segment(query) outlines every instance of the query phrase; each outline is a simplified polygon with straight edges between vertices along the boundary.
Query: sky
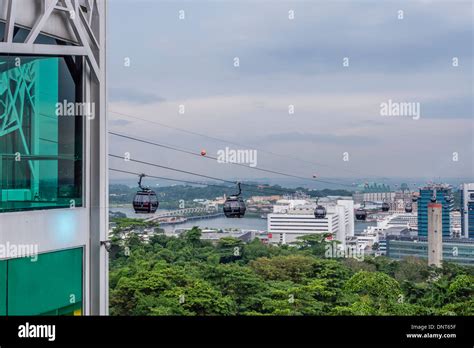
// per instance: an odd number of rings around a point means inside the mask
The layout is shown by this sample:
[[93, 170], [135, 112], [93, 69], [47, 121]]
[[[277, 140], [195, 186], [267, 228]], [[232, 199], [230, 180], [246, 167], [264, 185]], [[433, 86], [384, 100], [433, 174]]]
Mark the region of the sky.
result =
[[[199, 153], [202, 149], [214, 157], [221, 150], [257, 150], [257, 167], [309, 178], [315, 176], [323, 178], [386, 177], [423, 177], [427, 178], [474, 177], [474, 135], [473, 74], [474, 17], [472, 1], [333, 1], [162, 1], [110, 0], [109, 5], [108, 50], [109, 125], [111, 131]], [[281, 176], [144, 144], [110, 135], [110, 152], [120, 156], [128, 152], [131, 158], [227, 179], [277, 178]], [[194, 176], [112, 158], [109, 165], [113, 168], [181, 179], [196, 180]], [[420, 115], [391, 116], [381, 115], [381, 103], [406, 103], [420, 106]], [[111, 173], [111, 179], [124, 178], [130, 175]], [[294, 113], [289, 113], [289, 105], [294, 105]], [[179, 112], [180, 105], [184, 105], [184, 113]], [[347, 56], [349, 65], [342, 64]]]

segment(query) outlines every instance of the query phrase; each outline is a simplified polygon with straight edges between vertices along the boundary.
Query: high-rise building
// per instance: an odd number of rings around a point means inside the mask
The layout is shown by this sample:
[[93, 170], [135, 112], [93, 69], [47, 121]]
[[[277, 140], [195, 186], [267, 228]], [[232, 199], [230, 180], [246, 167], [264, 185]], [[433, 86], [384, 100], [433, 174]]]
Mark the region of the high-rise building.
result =
[[38, 0], [32, 1], [0, 0], [0, 237], [0, 315], [69, 315], [108, 314], [108, 267], [107, 242], [108, 220], [107, 135], [105, 70], [106, 1], [92, 0], [61, 1], [57, 0]]
[[454, 210], [450, 213], [450, 225], [451, 223], [450, 233], [452, 238], [463, 238], [461, 231], [461, 215], [460, 211]]
[[316, 219], [314, 215], [315, 203], [305, 200], [281, 200], [276, 203], [273, 213], [267, 215], [269, 242], [277, 244], [287, 244], [297, 241], [297, 238], [309, 234], [316, 234], [329, 233], [333, 235], [333, 238], [344, 244], [347, 237], [354, 235], [354, 205], [352, 199], [338, 199], [335, 201], [321, 204], [326, 208], [326, 217]]
[[462, 185], [461, 198], [461, 234], [463, 238], [474, 238], [474, 183], [467, 183]]
[[442, 224], [442, 205], [438, 203], [432, 202], [428, 204], [428, 265], [432, 265], [437, 267], [441, 267], [442, 263]]
[[418, 235], [424, 237], [428, 237], [428, 204], [430, 203], [435, 191], [436, 191], [436, 202], [442, 205], [442, 234], [444, 238], [450, 238], [450, 213], [453, 207], [453, 199], [451, 189], [448, 185], [440, 184], [433, 184], [420, 189], [420, 194], [418, 198]]

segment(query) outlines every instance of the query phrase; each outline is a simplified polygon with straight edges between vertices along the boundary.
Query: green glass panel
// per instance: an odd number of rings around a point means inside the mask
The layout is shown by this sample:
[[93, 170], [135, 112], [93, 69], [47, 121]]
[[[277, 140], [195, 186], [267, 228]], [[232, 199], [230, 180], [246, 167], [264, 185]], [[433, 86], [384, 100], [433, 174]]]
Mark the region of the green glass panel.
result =
[[83, 115], [58, 115], [58, 105], [69, 104], [74, 105], [81, 102], [81, 69], [77, 67], [81, 60], [73, 61], [71, 57], [60, 58], [54, 57], [18, 57], [0, 56], [0, 212], [65, 207], [82, 205], [82, 149]]
[[6, 286], [7, 280], [7, 276], [6, 272], [7, 268], [7, 262], [5, 261], [0, 261], [0, 316], [2, 316], [6, 315], [6, 307], [7, 301], [6, 296], [7, 284]]
[[82, 297], [83, 253], [82, 248], [76, 249], [40, 254], [36, 262], [32, 262], [30, 258], [13, 259], [8, 261], [8, 315], [38, 315], [46, 313], [57, 313], [59, 309], [73, 305], [82, 306]]

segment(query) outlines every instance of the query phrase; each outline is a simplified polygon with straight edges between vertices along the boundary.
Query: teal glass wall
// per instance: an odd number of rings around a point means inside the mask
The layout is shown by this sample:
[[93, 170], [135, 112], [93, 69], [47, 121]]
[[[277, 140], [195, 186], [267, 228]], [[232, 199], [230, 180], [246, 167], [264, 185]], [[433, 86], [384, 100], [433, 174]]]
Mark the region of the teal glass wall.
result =
[[[463, 236], [467, 235], [469, 239], [470, 238], [474, 239], [474, 192], [468, 191], [468, 200], [466, 203], [464, 200], [464, 194], [461, 194], [461, 216], [462, 220], [461, 224], [462, 230], [462, 234]], [[466, 225], [466, 221], [467, 219], [467, 226]], [[466, 227], [468, 228], [466, 232]]]
[[[443, 240], [443, 260], [447, 262], [457, 263], [463, 265], [474, 266], [474, 241], [465, 240], [455, 240], [452, 239], [448, 240]], [[413, 241], [387, 240], [387, 257], [400, 260], [409, 257], [415, 257], [424, 259], [428, 259], [428, 244], [426, 240], [419, 240], [416, 242]]]
[[83, 248], [64, 250], [36, 255], [36, 259], [27, 257], [0, 261], [0, 316], [31, 315], [78, 315], [82, 314], [83, 298]]
[[[420, 195], [418, 201], [418, 236], [424, 237], [428, 237], [428, 205], [431, 201], [431, 198], [433, 194], [433, 190], [429, 189], [420, 189]], [[437, 192], [437, 203], [442, 204], [442, 230], [443, 238], [447, 238], [450, 237], [450, 213], [453, 207], [453, 203], [447, 201], [446, 197], [452, 194], [450, 190], [444, 190], [439, 189]]]
[[83, 116], [58, 112], [60, 104], [77, 105], [82, 99], [82, 60], [66, 57], [0, 56], [0, 212], [82, 206], [82, 158]]
[[467, 205], [468, 208], [467, 217], [464, 217], [468, 219], [468, 238], [474, 239], [474, 202], [469, 202]]

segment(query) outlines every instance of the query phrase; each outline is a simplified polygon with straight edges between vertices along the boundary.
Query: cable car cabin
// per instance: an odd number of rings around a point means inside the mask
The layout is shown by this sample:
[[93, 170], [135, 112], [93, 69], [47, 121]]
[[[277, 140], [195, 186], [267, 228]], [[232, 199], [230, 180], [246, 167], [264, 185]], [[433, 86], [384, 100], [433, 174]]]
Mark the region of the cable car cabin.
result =
[[367, 212], [363, 209], [357, 209], [355, 213], [356, 219], [359, 220], [365, 221], [367, 216]]
[[156, 194], [151, 190], [143, 190], [141, 191], [137, 191], [133, 201], [133, 206], [135, 213], [140, 214], [140, 213], [147, 214], [155, 213], [158, 208], [159, 204]]
[[411, 203], [407, 203], [405, 206], [405, 212], [407, 213], [411, 213], [413, 210], [412, 204]]
[[315, 210], [314, 213], [315, 218], [318, 219], [322, 219], [326, 217], [326, 208], [320, 205], [318, 205]]
[[237, 183], [238, 189], [238, 193], [231, 196], [227, 198], [224, 204], [223, 209], [224, 215], [228, 218], [240, 218], [245, 215], [246, 209], [245, 203], [241, 196], [242, 191], [240, 182]]
[[136, 194], [133, 201], [133, 206], [135, 213], [139, 214], [140, 213], [146, 214], [155, 213], [158, 208], [159, 204], [156, 193], [146, 186], [142, 186], [142, 180], [145, 176], [145, 174], [140, 174], [138, 183], [139, 189]]
[[388, 203], [384, 202], [383, 204], [382, 202], [382, 211], [384, 212], [388, 212], [390, 209], [390, 205]]
[[231, 197], [227, 198], [224, 204], [223, 209], [224, 215], [228, 218], [240, 218], [244, 216], [246, 211], [246, 207], [244, 202], [242, 198], [238, 196], [229, 196]]

